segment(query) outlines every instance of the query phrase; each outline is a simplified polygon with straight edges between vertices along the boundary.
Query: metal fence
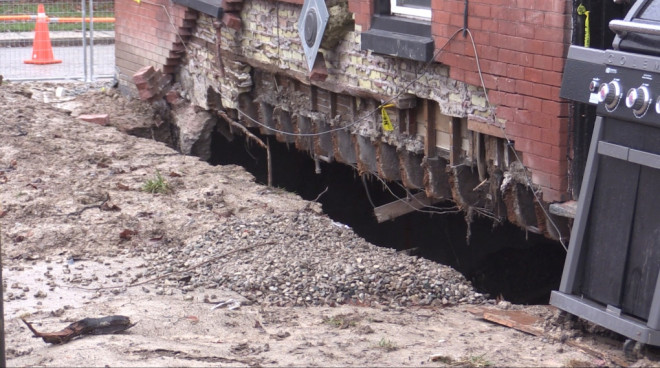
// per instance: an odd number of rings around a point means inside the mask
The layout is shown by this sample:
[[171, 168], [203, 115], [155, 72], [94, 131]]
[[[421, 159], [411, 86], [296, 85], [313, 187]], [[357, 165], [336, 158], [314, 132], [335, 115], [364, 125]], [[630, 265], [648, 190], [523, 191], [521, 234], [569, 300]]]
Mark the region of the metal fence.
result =
[[26, 0], [14, 1], [0, 0], [0, 74], [6, 80], [39, 80], [72, 79], [88, 81], [101, 78], [110, 78], [115, 76], [114, 41], [114, 0], [38, 0]]

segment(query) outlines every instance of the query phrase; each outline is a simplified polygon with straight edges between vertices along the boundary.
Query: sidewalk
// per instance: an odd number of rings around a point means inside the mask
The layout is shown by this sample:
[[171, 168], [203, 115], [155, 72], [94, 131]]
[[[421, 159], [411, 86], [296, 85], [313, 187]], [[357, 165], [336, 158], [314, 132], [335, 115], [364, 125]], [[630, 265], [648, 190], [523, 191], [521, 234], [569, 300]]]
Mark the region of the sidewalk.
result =
[[[0, 32], [0, 47], [23, 47], [32, 46], [34, 38], [34, 32]], [[51, 42], [53, 47], [64, 46], [82, 46], [82, 31], [51, 31], [50, 36]], [[98, 31], [94, 30], [94, 45], [105, 45], [114, 43], [115, 33], [114, 31]], [[90, 42], [90, 33], [88, 29], [86, 33], [87, 41], [88, 46]]]

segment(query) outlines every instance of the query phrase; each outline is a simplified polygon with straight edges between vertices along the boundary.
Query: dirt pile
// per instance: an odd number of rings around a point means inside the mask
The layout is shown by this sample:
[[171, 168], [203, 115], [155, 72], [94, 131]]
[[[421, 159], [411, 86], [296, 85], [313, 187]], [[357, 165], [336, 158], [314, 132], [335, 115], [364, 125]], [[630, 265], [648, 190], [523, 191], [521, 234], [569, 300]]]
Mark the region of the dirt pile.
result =
[[[139, 126], [143, 133], [167, 129], [151, 106], [124, 100], [105, 85], [0, 85], [0, 98], [6, 105], [0, 118], [0, 215], [8, 356], [10, 365], [77, 366], [81, 365], [166, 366], [268, 365], [435, 366], [451, 365], [562, 366], [611, 364], [614, 350], [589, 338], [590, 354], [554, 339], [588, 340], [578, 332], [556, 326], [553, 335], [533, 336], [482, 321], [468, 311], [476, 305], [494, 305], [473, 290], [461, 275], [450, 268], [373, 246], [357, 236], [348, 228], [322, 215], [319, 205], [289, 193], [255, 184], [252, 176], [237, 166], [211, 166], [194, 157], [181, 155], [161, 142], [122, 134]], [[32, 321], [39, 331], [56, 331], [78, 319], [117, 314], [129, 316], [136, 325], [124, 334], [85, 337], [51, 348], [31, 336], [18, 317]], [[109, 113], [110, 126], [99, 126], [74, 118], [80, 114]], [[545, 307], [533, 310], [540, 326], [553, 325], [558, 311]]]

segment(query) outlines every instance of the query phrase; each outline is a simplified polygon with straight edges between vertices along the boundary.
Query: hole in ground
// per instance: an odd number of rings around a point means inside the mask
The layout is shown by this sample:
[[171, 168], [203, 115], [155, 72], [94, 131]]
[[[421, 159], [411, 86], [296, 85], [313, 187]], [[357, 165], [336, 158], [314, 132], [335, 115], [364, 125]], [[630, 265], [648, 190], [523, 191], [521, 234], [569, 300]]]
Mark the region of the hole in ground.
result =
[[[321, 173], [316, 175], [314, 161], [308, 154], [300, 152], [292, 146], [277, 142], [274, 138], [260, 135], [256, 130], [251, 131], [263, 140], [270, 139], [273, 170], [273, 186], [296, 193], [306, 200], [314, 200], [328, 187], [327, 191], [318, 199], [325, 213], [334, 220], [348, 225], [359, 235], [373, 244], [411, 253], [452, 267], [465, 275], [473, 284], [478, 291], [519, 304], [548, 304], [551, 289], [556, 290], [559, 286], [565, 255], [563, 248], [557, 243], [535, 234], [527, 234], [519, 228], [509, 223], [494, 226], [490, 219], [475, 217], [471, 226], [471, 238], [467, 241], [467, 226], [463, 214], [437, 214], [414, 212], [380, 224], [376, 222], [371, 201], [378, 206], [397, 200], [383, 183], [375, 178], [363, 180], [352, 167], [339, 163], [321, 163]], [[212, 156], [209, 163], [216, 165], [234, 164], [242, 166], [255, 176], [257, 182], [265, 184], [267, 180], [266, 151], [253, 144], [247, 144], [241, 136], [229, 143], [221, 134], [214, 134], [212, 141]], [[405, 191], [396, 183], [389, 182], [387, 187], [398, 196], [405, 197]], [[451, 203], [435, 205], [441, 207], [452, 207]], [[366, 196], [365, 185], [369, 192], [371, 200]]]

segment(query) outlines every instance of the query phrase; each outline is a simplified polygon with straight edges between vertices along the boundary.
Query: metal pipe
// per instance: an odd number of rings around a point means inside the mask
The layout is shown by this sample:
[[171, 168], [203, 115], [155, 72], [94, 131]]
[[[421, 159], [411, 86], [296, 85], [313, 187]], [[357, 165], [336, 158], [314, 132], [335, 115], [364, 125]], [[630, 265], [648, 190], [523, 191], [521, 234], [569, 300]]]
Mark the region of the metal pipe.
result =
[[[46, 20], [50, 23], [74, 23], [83, 21], [88, 23], [92, 22], [101, 23], [115, 23], [115, 17], [106, 17], [92, 18], [88, 17], [84, 18], [80, 17], [46, 17]], [[8, 15], [4, 16], [0, 16], [0, 22], [9, 21], [32, 21], [36, 20], [37, 16], [35, 15]]]
[[94, 78], [94, 7], [93, 0], [89, 0], [89, 18], [91, 19], [90, 26], [90, 78], [93, 82]]
[[86, 0], [81, 0], [81, 12], [83, 16], [82, 19], [81, 23], [82, 29], [82, 48], [84, 76], [84, 81], [86, 82], [88, 81], [87, 68], [86, 41], [86, 30], [85, 21], [84, 21], [86, 13], [86, 9], [85, 4], [86, 4]]
[[464, 38], [467, 37], [468, 25], [468, 0], [465, 0], [464, 16], [463, 35]]
[[651, 35], [660, 35], [660, 26], [642, 23], [633, 22], [620, 20], [612, 20], [609, 24], [609, 28], [613, 31], [619, 35], [629, 32]]

